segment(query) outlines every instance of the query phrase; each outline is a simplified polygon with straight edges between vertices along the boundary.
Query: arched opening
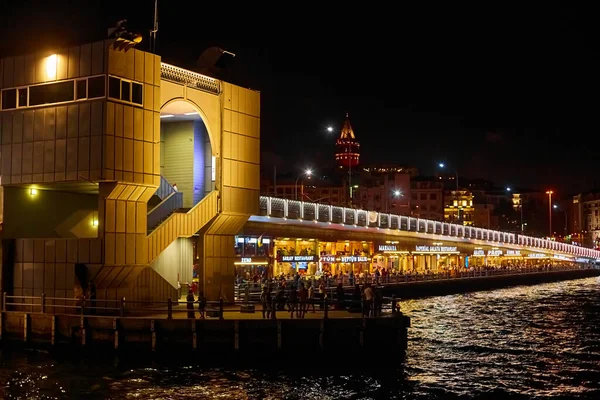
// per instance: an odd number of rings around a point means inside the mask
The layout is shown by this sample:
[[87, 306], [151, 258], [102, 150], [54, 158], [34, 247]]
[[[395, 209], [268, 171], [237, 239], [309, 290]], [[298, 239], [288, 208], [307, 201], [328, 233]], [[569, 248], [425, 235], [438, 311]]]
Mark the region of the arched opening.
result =
[[200, 201], [215, 188], [216, 168], [209, 133], [206, 125], [197, 108], [189, 102], [182, 100], [178, 100], [166, 104], [161, 111], [160, 118], [160, 138], [161, 144], [160, 161], [160, 168], [161, 174], [170, 185], [176, 185], [178, 191], [183, 195], [183, 208], [191, 208]]

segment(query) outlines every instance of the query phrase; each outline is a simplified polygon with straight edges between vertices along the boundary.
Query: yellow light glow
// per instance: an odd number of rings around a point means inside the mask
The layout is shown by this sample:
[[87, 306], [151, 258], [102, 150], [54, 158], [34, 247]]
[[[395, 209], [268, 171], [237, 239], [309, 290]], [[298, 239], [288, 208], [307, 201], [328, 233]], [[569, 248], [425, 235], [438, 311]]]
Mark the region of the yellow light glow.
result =
[[48, 56], [46, 60], [46, 68], [47, 78], [50, 79], [56, 79], [56, 75], [57, 69], [58, 58], [56, 54], [55, 54]]
[[99, 223], [98, 219], [94, 218], [92, 221], [92, 226], [96, 227], [100, 224]]
[[37, 189], [33, 188], [31, 188], [29, 193], [32, 197], [33, 196], [37, 195]]

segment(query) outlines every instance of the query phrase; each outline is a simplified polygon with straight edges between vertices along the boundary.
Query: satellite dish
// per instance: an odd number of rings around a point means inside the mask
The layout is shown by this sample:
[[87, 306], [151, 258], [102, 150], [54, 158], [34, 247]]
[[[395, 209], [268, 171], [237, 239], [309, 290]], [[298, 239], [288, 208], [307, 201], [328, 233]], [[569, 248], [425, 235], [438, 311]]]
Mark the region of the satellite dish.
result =
[[235, 54], [218, 47], [211, 47], [204, 51], [197, 60], [197, 66], [201, 73], [212, 76], [217, 75], [221, 71], [227, 68], [233, 61]]

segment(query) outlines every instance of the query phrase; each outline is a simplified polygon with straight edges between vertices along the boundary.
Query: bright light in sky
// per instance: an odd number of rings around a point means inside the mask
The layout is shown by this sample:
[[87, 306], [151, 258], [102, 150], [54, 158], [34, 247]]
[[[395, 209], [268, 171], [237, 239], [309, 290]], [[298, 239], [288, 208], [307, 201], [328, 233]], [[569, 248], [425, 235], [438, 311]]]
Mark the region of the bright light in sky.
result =
[[329, 126], [327, 128], [328, 133], [329, 132], [333, 132], [333, 127]]

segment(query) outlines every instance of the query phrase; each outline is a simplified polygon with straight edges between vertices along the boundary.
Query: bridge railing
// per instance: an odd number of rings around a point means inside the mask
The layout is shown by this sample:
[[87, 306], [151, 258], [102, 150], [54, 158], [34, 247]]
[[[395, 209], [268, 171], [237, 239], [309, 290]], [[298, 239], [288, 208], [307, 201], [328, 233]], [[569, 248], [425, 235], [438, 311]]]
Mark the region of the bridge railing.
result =
[[[373, 276], [351, 278], [346, 275], [341, 278], [327, 278], [324, 282], [329, 297], [334, 297], [335, 291], [338, 283], [342, 283], [342, 286], [347, 293], [353, 290], [355, 284], [362, 285], [368, 283], [373, 285], [385, 287], [417, 282], [479, 278], [513, 275], [537, 274], [553, 272], [571, 271], [585, 269], [595, 269], [591, 265], [583, 266], [555, 265], [553, 266], [525, 266], [521, 268], [507, 269], [494, 269], [472, 268], [462, 271], [421, 274], [413, 273], [397, 274], [393, 274], [377, 278]], [[236, 302], [245, 302], [248, 295], [248, 302], [259, 302], [262, 285], [260, 282], [255, 283], [250, 281], [246, 281], [235, 285], [234, 292], [234, 298]], [[309, 279], [301, 282], [306, 288], [309, 284], [316, 288], [320, 284], [318, 279], [313, 280]], [[293, 279], [286, 279], [286, 286], [291, 287], [294, 283]], [[271, 292], [273, 297], [277, 290], [276, 285], [272, 285]]]
[[365, 210], [271, 197], [260, 196], [260, 215], [272, 217], [296, 219], [305, 221], [347, 225], [359, 227], [408, 231], [439, 235], [460, 238], [486, 241], [497, 244], [510, 244], [542, 249], [582, 257], [600, 259], [600, 251], [568, 244], [506, 232], [431, 220]]

